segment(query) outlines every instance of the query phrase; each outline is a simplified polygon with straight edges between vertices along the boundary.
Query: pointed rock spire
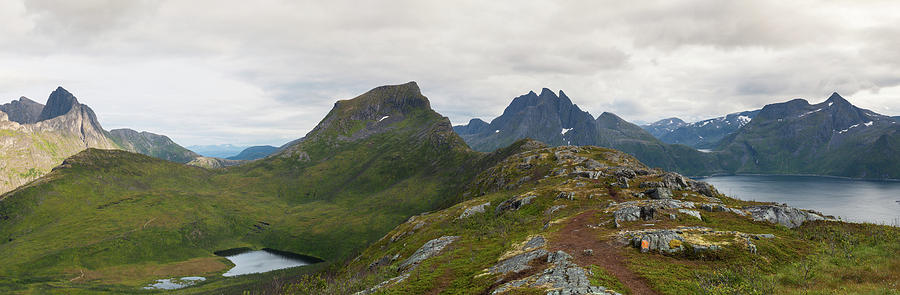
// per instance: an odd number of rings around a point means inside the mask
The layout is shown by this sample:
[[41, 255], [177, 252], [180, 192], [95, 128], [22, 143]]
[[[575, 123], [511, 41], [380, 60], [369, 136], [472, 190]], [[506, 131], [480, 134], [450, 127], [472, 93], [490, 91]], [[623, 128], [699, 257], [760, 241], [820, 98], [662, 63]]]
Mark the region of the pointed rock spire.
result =
[[74, 95], [73, 95], [62, 87], [58, 87], [50, 96], [37, 121], [42, 121], [64, 115], [70, 111], [78, 102]]

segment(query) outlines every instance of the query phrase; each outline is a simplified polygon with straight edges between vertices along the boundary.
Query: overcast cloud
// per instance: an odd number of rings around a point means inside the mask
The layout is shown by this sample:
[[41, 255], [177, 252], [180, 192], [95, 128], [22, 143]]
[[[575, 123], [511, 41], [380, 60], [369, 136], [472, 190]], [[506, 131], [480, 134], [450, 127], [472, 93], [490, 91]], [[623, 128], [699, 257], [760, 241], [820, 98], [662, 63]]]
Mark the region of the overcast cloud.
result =
[[579, 106], [596, 116], [607, 110], [637, 123], [675, 116], [691, 121], [759, 107], [799, 97], [818, 103], [836, 90], [856, 105], [889, 115], [900, 115], [900, 2], [894, 1], [460, 1], [312, 1], [0, 0], [0, 100], [5, 102], [23, 96], [42, 102], [56, 86], [63, 86], [95, 110], [106, 129], [126, 127], [165, 134], [184, 145], [229, 143], [278, 145], [303, 136], [330, 110], [335, 100], [351, 98], [376, 86], [417, 81], [434, 108], [458, 124], [477, 116], [488, 121], [500, 114], [513, 97], [544, 87], [565, 91]]

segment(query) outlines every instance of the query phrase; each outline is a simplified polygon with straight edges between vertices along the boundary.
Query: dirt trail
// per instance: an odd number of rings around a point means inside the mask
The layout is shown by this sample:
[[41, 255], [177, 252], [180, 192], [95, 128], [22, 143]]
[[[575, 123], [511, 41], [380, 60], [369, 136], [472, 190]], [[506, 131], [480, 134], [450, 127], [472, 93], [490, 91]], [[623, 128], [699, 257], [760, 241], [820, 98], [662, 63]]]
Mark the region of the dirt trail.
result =
[[[550, 246], [552, 251], [561, 250], [571, 254], [578, 265], [585, 267], [593, 264], [602, 267], [610, 274], [616, 278], [631, 291], [633, 295], [659, 294], [650, 287], [646, 280], [627, 268], [623, 254], [624, 249], [613, 241], [600, 241], [596, 230], [591, 229], [587, 225], [595, 225], [599, 222], [595, 216], [600, 210], [589, 210], [573, 217], [566, 224], [557, 234]], [[582, 252], [586, 249], [592, 249], [593, 255], [587, 255]]]

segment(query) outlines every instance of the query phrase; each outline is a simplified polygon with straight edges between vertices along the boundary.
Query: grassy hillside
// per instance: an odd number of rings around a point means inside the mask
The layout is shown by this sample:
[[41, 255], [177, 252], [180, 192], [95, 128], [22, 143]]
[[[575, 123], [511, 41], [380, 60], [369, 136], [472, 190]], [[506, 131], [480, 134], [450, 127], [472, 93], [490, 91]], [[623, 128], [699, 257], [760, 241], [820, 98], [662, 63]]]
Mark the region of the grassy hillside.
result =
[[[478, 197], [443, 210], [418, 216], [397, 227], [342, 268], [330, 272], [301, 276], [281, 290], [289, 294], [347, 294], [365, 290], [378, 294], [554, 294], [599, 288], [625, 294], [897, 294], [900, 280], [900, 259], [895, 255], [900, 249], [900, 228], [826, 221], [807, 221], [796, 228], [754, 219], [753, 207], [761, 204], [736, 200], [707, 189], [701, 184], [658, 170], [649, 170], [630, 156], [613, 150], [591, 147], [559, 147], [531, 151], [512, 156], [480, 175], [478, 184], [469, 192]], [[649, 234], [666, 228], [679, 237], [660, 244], [673, 251], [640, 251], [628, 237], [657, 241]], [[649, 199], [640, 184], [658, 182], [672, 191], [673, 199]], [[497, 190], [490, 184], [518, 179], [529, 175], [531, 180]], [[442, 237], [453, 241], [438, 250], [423, 248]], [[430, 253], [411, 268], [408, 262], [423, 253]], [[600, 171], [600, 176], [595, 179], [586, 171]]]
[[414, 83], [376, 89], [352, 100], [342, 101], [305, 139], [275, 155], [246, 165], [217, 170], [206, 170], [121, 151], [87, 150], [67, 160], [63, 166], [34, 183], [4, 195], [0, 207], [0, 252], [18, 254], [0, 256], [0, 291], [21, 292], [32, 290], [132, 291], [156, 279], [187, 275], [216, 276], [228, 268], [227, 262], [213, 255], [214, 251], [238, 247], [271, 248], [314, 256], [332, 262], [341, 261], [373, 242], [412, 215], [449, 206], [465, 198], [460, 192], [477, 172], [529, 144], [522, 143], [490, 155], [473, 152], [452, 131], [448, 120], [431, 110]]

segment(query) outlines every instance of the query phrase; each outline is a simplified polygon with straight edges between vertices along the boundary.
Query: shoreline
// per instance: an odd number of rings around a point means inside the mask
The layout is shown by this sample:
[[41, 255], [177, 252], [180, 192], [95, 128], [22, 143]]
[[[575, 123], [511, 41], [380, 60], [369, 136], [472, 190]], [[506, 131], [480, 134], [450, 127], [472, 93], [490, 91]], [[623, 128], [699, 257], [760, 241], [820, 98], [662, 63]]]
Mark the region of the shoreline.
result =
[[860, 178], [841, 176], [828, 175], [816, 174], [778, 174], [756, 173], [714, 173], [714, 174], [698, 176], [686, 176], [689, 178], [694, 179], [698, 179], [714, 177], [729, 176], [792, 176], [813, 177], [817, 177], [849, 180], [862, 181], [892, 182], [900, 182], [900, 179], [888, 178]]

